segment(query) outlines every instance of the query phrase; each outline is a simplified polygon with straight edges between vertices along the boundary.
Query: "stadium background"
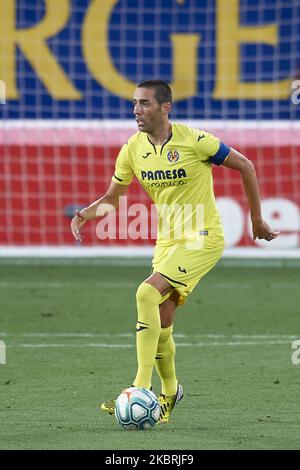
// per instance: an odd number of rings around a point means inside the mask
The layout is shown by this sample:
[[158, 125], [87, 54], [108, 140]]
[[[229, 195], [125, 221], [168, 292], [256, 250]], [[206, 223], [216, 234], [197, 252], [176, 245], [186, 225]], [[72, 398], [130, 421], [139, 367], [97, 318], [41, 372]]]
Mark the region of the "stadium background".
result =
[[[214, 169], [216, 195], [225, 225], [227, 248], [256, 246], [274, 252], [286, 249], [295, 256], [299, 248], [300, 214], [300, 134], [299, 130], [300, 104], [292, 102], [293, 82], [299, 77], [300, 23], [300, 6], [298, 0], [232, 0], [220, 1], [167, 0], [163, 1], [111, 0], [76, 1], [64, 0], [20, 0], [6, 1], [1, 2], [0, 65], [0, 78], [6, 87], [6, 103], [1, 105], [0, 150], [0, 245], [11, 253], [18, 247], [46, 247], [70, 247], [74, 245], [69, 228], [70, 217], [76, 207], [84, 206], [101, 195], [109, 183], [118, 151], [128, 136], [136, 131], [132, 117], [131, 98], [136, 83], [147, 78], [160, 77], [172, 85], [175, 97], [172, 119], [186, 122], [214, 133], [255, 162], [261, 186], [264, 217], [283, 234], [270, 245], [264, 242], [252, 243], [248, 220], [248, 211], [238, 175], [220, 168]], [[122, 240], [97, 240], [95, 224], [86, 229], [85, 247], [129, 246], [137, 248], [130, 253], [139, 253], [138, 249], [154, 243], [152, 239]], [[135, 181], [130, 192], [128, 204], [143, 202], [149, 208], [148, 198]], [[127, 221], [138, 218], [138, 212]]]

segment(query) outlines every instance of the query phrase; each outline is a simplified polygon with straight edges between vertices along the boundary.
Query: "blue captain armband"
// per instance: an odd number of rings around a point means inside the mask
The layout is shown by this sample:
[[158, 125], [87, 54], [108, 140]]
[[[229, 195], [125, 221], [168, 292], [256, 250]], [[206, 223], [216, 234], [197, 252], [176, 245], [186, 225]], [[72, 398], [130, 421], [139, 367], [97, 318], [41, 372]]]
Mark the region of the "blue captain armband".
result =
[[219, 149], [216, 154], [209, 158], [209, 161], [217, 165], [221, 165], [224, 161], [228, 155], [230, 151], [230, 147], [229, 147], [222, 142], [220, 142], [220, 146]]

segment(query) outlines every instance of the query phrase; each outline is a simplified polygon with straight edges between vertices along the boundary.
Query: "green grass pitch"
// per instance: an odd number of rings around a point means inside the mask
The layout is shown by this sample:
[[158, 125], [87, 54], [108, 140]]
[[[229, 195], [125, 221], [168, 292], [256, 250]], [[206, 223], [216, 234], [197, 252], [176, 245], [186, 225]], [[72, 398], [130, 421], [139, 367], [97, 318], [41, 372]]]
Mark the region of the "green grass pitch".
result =
[[[185, 391], [185, 397], [174, 412], [167, 426], [157, 426], [150, 431], [128, 432], [121, 429], [113, 417], [98, 410], [102, 400], [113, 398], [125, 387], [130, 385], [136, 370], [135, 338], [134, 333], [136, 319], [135, 292], [138, 285], [149, 274], [150, 262], [134, 266], [124, 261], [120, 264], [107, 260], [58, 263], [45, 261], [26, 263], [1, 260], [0, 266], [0, 339], [6, 343], [7, 364], [0, 366], [0, 449], [166, 449], [300, 449], [300, 417], [299, 404], [300, 366], [292, 363], [292, 341], [300, 338], [299, 315], [300, 278], [298, 264], [260, 262], [263, 266], [223, 261], [201, 281], [184, 307], [177, 310], [175, 322], [175, 339], [177, 346], [177, 372]], [[153, 384], [156, 393], [160, 392], [157, 377], [154, 371]]]

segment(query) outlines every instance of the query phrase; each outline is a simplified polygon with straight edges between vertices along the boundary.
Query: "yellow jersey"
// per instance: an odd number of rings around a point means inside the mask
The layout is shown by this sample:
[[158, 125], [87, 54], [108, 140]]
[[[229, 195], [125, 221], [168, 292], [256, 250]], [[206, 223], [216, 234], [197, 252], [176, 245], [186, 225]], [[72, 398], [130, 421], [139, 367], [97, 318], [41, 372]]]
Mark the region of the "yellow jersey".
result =
[[127, 142], [121, 149], [116, 161], [115, 172], [112, 179], [116, 184], [129, 185], [135, 176], [156, 206], [158, 215], [158, 222], [157, 245], [170, 245], [186, 239], [192, 239], [195, 234], [206, 235], [211, 231], [222, 230], [219, 213], [216, 205], [213, 188], [212, 171], [212, 164], [221, 165], [230, 152], [230, 148], [213, 135], [205, 131], [195, 129], [179, 123], [172, 123], [172, 131], [168, 140], [162, 145], [154, 145], [149, 139], [146, 132], [138, 132], [129, 138]]

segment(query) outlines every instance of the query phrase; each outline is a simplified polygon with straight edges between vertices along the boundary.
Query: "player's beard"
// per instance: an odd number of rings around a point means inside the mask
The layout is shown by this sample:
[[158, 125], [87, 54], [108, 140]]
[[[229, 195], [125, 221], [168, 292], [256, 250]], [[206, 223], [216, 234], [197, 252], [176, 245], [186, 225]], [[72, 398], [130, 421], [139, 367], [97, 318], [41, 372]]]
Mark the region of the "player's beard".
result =
[[157, 123], [152, 121], [150, 122], [145, 120], [141, 120], [137, 119], [138, 123], [137, 121], [138, 128], [140, 132], [145, 132], [150, 135], [156, 132], [162, 125], [161, 121]]

